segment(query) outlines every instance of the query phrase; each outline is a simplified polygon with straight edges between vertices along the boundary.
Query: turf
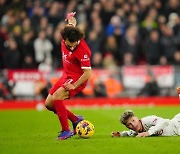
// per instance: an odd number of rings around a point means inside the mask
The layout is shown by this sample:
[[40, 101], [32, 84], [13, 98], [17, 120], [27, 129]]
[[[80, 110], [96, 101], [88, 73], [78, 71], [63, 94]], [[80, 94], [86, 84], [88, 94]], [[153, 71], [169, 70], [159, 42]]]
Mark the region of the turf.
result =
[[[72, 109], [76, 114], [80, 115], [84, 115], [86, 119], [92, 122], [95, 126], [95, 132], [94, 136], [88, 139], [80, 139], [79, 137], [75, 136], [70, 139], [63, 141], [57, 141], [56, 138], [60, 129], [56, 115], [50, 112], [46, 111], [41, 111], [41, 112], [29, 110], [19, 111], [0, 111], [0, 154], [44, 154], [82, 154], [100, 154], [135, 153], [141, 153], [146, 154], [150, 153], [179, 154], [180, 152], [180, 137], [159, 137], [137, 138], [132, 137], [116, 138], [112, 138], [110, 135], [111, 132], [117, 130], [123, 130], [126, 128], [118, 123], [120, 114], [127, 108], [118, 109], [113, 109]], [[145, 108], [134, 108], [128, 107], [134, 110], [137, 116], [140, 117], [153, 114], [167, 118], [172, 118], [176, 114], [180, 112], [180, 107], [167, 107]]]

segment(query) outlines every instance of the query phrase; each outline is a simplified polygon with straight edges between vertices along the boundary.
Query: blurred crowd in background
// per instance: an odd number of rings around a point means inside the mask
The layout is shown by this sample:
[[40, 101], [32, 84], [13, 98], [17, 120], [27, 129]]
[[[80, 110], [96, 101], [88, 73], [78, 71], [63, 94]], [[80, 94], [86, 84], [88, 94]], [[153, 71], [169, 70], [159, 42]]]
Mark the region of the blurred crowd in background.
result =
[[17, 69], [21, 68], [26, 69], [37, 69], [41, 71], [48, 71], [62, 67], [60, 47], [61, 36], [60, 32], [66, 24], [64, 20], [68, 12], [76, 12], [75, 18], [76, 17], [79, 27], [85, 31], [85, 39], [87, 43], [92, 51], [92, 67], [97, 68], [110, 69], [115, 70], [122, 66], [141, 65], [180, 65], [180, 0], [0, 0], [0, 69]]
[[73, 11], [77, 12], [75, 16], [78, 22], [78, 26], [84, 30], [86, 34], [85, 38], [92, 51], [92, 63], [93, 67], [108, 68], [115, 68], [124, 65], [135, 65], [146, 64], [159, 65], [171, 64], [176, 65], [180, 64], [180, 0], [0, 0], [0, 68], [7, 68], [11, 69], [20, 68], [36, 68], [43, 69], [47, 64], [49, 67], [56, 68], [61, 67], [60, 42], [61, 38], [60, 33], [61, 30], [66, 24], [64, 20], [67, 14], [68, 13]]

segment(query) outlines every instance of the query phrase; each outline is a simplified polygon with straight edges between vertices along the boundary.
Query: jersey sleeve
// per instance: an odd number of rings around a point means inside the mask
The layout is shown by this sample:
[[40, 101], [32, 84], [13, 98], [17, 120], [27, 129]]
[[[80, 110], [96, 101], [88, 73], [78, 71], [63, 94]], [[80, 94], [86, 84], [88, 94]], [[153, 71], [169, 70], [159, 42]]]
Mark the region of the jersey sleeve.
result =
[[155, 116], [153, 115], [154, 116], [149, 116], [144, 119], [149, 126], [150, 127], [148, 131], [149, 134], [152, 135], [157, 135], [162, 133], [163, 129], [167, 126], [168, 126], [170, 120], [168, 119], [164, 119], [160, 117]]
[[120, 134], [122, 137], [131, 136], [132, 137], [137, 135], [137, 133], [135, 131], [131, 130], [127, 131], [124, 131], [120, 132]]
[[77, 55], [76, 53], [76, 56], [80, 63], [81, 67], [81, 69], [91, 69], [91, 64], [90, 60], [91, 56], [91, 52], [87, 49], [83, 49], [79, 51]]

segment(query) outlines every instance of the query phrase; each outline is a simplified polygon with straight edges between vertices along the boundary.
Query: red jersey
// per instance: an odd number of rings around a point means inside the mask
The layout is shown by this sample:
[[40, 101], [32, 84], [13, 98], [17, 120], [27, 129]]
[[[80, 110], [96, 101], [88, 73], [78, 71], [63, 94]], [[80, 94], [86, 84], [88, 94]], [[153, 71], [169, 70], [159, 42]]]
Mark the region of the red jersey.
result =
[[[91, 55], [91, 52], [85, 41], [82, 39], [76, 48], [72, 51], [68, 49], [67, 48], [64, 42], [64, 39], [61, 43], [62, 51], [62, 58], [64, 70], [63, 76], [61, 77], [51, 89], [49, 93], [50, 93], [52, 96], [54, 92], [62, 86], [63, 86], [63, 84], [67, 82], [69, 83], [73, 83], [77, 81], [84, 72], [83, 73], [83, 69], [91, 69], [90, 59]], [[74, 96], [75, 95], [84, 89], [87, 83], [87, 81], [74, 90], [70, 90], [70, 97]]]
[[79, 43], [76, 48], [72, 51], [67, 48], [65, 44], [64, 39], [61, 43], [62, 58], [64, 70], [64, 75], [66, 76], [67, 74], [67, 78], [71, 78], [75, 80], [76, 80], [84, 73], [83, 70], [84, 69], [91, 69], [90, 59], [91, 55], [91, 52], [89, 48], [84, 40], [85, 39], [81, 39]]

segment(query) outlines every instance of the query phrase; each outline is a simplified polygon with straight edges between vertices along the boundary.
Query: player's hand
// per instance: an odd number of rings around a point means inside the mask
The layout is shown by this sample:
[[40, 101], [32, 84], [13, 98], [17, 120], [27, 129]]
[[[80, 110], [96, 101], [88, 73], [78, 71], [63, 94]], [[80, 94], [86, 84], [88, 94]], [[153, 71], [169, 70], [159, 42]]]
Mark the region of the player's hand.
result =
[[75, 88], [75, 86], [73, 84], [69, 83], [64, 83], [64, 88], [67, 90], [74, 90]]
[[176, 89], [180, 100], [180, 87], [177, 87]]
[[64, 20], [68, 22], [68, 26], [72, 26], [75, 27], [77, 23], [75, 17], [73, 16], [77, 13], [75, 12], [70, 12], [72, 13], [68, 13], [66, 19]]
[[119, 131], [115, 132], [112, 132], [111, 135], [113, 137], [120, 137], [121, 135]]
[[177, 87], [176, 89], [178, 94], [180, 94], [180, 87]]
[[137, 133], [139, 134], [135, 137], [146, 137], [151, 135], [147, 132], [141, 132], [143, 133]]
[[71, 17], [75, 17], [73, 16], [77, 13], [75, 12], [70, 12], [72, 13], [68, 13], [66, 17], [65, 21], [68, 21]]

